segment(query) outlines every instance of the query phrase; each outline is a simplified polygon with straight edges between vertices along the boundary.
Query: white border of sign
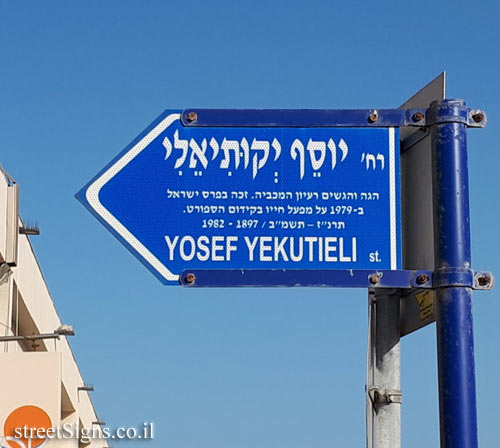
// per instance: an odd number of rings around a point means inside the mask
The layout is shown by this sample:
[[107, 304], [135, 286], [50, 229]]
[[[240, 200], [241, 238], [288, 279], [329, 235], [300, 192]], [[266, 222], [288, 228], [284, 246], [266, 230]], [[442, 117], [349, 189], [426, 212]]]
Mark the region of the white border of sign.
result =
[[391, 270], [397, 270], [397, 239], [396, 206], [396, 185], [395, 146], [395, 128], [391, 127], [389, 130], [389, 155], [390, 159], [389, 166], [390, 174], [389, 172], [390, 180], [389, 178], [390, 186], [390, 210], [391, 232]]

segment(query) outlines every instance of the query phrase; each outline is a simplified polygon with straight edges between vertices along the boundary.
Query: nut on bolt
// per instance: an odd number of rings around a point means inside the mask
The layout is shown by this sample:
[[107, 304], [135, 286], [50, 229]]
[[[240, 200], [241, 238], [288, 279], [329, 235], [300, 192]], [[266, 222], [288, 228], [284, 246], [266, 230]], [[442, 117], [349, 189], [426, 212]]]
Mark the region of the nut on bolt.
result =
[[428, 274], [421, 274], [417, 276], [416, 281], [416, 282], [418, 285], [422, 285], [426, 283], [430, 280], [430, 278]]
[[481, 123], [485, 118], [485, 114], [481, 111], [477, 111], [472, 114], [472, 118], [475, 123]]
[[374, 123], [378, 121], [379, 119], [379, 115], [377, 111], [375, 110], [369, 115], [368, 120], [370, 123]]
[[196, 281], [196, 275], [193, 273], [188, 273], [185, 278], [185, 280], [186, 284], [193, 285]]
[[377, 273], [375, 274], [371, 274], [369, 277], [369, 282], [373, 285], [375, 285], [379, 283], [382, 277], [382, 274]]
[[198, 114], [195, 112], [189, 112], [186, 117], [188, 122], [194, 122], [198, 120]]
[[424, 113], [420, 112], [416, 112], [412, 117], [413, 122], [417, 123], [418, 122], [422, 121], [425, 117]]
[[480, 274], [477, 278], [477, 284], [482, 287], [484, 287], [488, 286], [491, 282], [491, 277], [487, 274]]

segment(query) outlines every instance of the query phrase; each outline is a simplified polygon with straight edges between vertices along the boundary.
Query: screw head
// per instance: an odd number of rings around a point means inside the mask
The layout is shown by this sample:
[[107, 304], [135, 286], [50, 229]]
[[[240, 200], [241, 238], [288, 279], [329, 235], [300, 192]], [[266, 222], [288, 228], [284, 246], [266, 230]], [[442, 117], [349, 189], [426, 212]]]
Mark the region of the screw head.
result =
[[416, 112], [412, 117], [413, 122], [418, 122], [422, 121], [425, 117], [424, 113], [420, 112]]
[[482, 122], [485, 118], [485, 114], [483, 112], [479, 111], [477, 112], [472, 114], [472, 118], [475, 123], [478, 123]]
[[198, 120], [198, 114], [195, 112], [189, 112], [186, 117], [188, 122], [194, 122]]
[[369, 282], [373, 285], [375, 285], [379, 283], [382, 277], [382, 275], [380, 274], [373, 274], [369, 276]]
[[425, 274], [421, 274], [417, 276], [416, 281], [416, 282], [418, 285], [422, 285], [428, 282], [430, 279], [429, 275]]
[[195, 283], [196, 279], [196, 275], [193, 273], [188, 273], [185, 278], [186, 283], [191, 285]]
[[368, 120], [370, 123], [374, 123], [378, 121], [379, 120], [379, 116], [377, 111], [374, 111], [369, 115]]

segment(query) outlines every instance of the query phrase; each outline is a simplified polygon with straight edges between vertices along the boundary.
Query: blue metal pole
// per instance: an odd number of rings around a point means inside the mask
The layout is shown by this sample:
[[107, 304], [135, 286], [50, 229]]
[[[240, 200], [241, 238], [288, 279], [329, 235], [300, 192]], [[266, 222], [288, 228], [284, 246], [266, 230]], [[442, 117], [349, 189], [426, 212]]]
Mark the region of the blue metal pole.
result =
[[[471, 268], [467, 147], [467, 129], [465, 124], [459, 123], [457, 118], [465, 110], [465, 103], [461, 100], [441, 100], [431, 104], [430, 114], [431, 123], [433, 174], [435, 251], [435, 276], [439, 277], [441, 271], [445, 277], [447, 271], [467, 270]], [[436, 310], [441, 448], [478, 448], [474, 350], [472, 307], [472, 288], [448, 286], [436, 289]]]

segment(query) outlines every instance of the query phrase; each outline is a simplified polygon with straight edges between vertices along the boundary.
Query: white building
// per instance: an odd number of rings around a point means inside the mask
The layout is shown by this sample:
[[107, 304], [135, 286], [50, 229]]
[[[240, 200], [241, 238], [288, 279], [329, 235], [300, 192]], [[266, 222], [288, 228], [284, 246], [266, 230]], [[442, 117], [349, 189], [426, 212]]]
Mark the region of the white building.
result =
[[[0, 442], [1, 447], [24, 448], [22, 442], [3, 437], [9, 435], [13, 425], [25, 420], [28, 425], [44, 424], [39, 421], [49, 418], [52, 427], [64, 427], [76, 430], [76, 425], [88, 430], [92, 429], [98, 432], [102, 424], [99, 420], [83, 378], [66, 336], [54, 334], [67, 332], [60, 319], [28, 235], [31, 229], [26, 229], [19, 214], [19, 187], [0, 166]], [[32, 446], [101, 448], [108, 447], [107, 441], [103, 439], [88, 440], [85, 436], [80, 441], [76, 435], [73, 439], [59, 440], [32, 440]]]

